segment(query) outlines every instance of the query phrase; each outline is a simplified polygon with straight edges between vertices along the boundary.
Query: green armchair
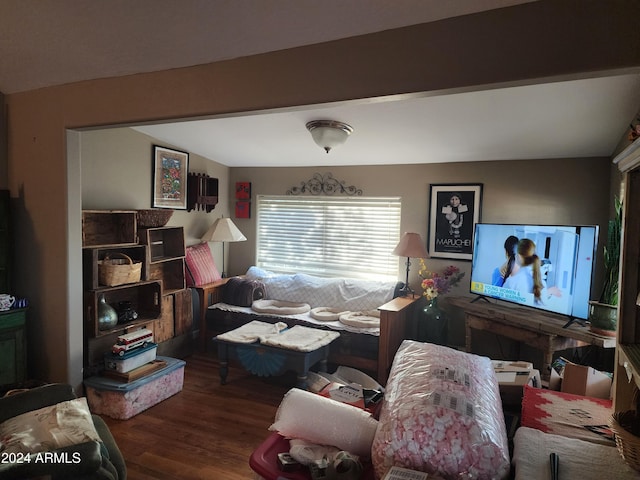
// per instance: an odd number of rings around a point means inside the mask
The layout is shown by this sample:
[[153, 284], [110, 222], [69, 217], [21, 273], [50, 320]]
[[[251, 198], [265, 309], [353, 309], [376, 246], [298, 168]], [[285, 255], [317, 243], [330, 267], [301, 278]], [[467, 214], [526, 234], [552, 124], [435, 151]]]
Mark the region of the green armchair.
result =
[[[15, 463], [0, 462], [0, 476], [3, 480], [14, 479], [26, 479], [36, 477], [47, 476], [54, 480], [85, 480], [94, 479], [117, 480], [126, 480], [126, 466], [122, 455], [106, 423], [98, 416], [92, 415], [93, 422], [102, 442], [91, 441], [58, 449], [53, 451], [58, 459], [80, 459], [80, 461], [62, 461]], [[44, 386], [0, 398], [0, 423], [18, 415], [69, 400], [76, 398], [73, 388], [69, 385], [63, 384], [49, 384]]]

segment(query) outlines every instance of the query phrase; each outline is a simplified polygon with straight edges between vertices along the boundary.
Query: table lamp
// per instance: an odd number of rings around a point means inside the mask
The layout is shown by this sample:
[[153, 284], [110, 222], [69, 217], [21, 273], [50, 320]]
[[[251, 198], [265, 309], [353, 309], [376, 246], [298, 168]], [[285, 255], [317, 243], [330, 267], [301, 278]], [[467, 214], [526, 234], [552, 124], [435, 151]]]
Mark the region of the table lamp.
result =
[[407, 257], [406, 264], [406, 278], [404, 287], [399, 292], [402, 296], [406, 296], [409, 294], [414, 295], [414, 292], [409, 285], [409, 274], [411, 265], [410, 258], [429, 258], [429, 254], [426, 250], [422, 237], [417, 233], [409, 232], [405, 232], [401, 237], [399, 242], [392, 253], [397, 256]]

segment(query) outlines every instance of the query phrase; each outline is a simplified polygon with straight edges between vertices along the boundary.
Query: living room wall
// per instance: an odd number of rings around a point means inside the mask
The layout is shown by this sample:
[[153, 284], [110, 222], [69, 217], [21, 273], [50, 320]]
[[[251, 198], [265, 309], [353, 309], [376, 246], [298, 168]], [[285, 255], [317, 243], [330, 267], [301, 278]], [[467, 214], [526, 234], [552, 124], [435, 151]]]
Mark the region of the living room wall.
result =
[[[189, 152], [189, 172], [204, 173], [219, 179], [219, 203], [212, 212], [175, 210], [169, 224], [184, 226], [187, 245], [198, 243], [200, 237], [215, 219], [222, 215], [233, 217], [233, 185], [238, 181], [252, 182], [252, 202], [255, 207], [257, 194], [279, 195], [309, 179], [316, 173], [332, 173], [335, 178], [362, 189], [364, 196], [400, 196], [402, 200], [401, 230], [418, 232], [427, 240], [429, 202], [429, 185], [440, 183], [483, 183], [481, 221], [510, 223], [573, 224], [606, 224], [609, 215], [611, 164], [609, 158], [496, 161], [411, 165], [335, 167], [257, 168], [229, 168], [214, 161]], [[129, 127], [92, 130], [81, 133], [82, 209], [139, 209], [150, 208], [152, 176], [151, 159], [152, 145], [162, 143]], [[247, 237], [248, 241], [228, 244], [227, 270], [232, 274], [242, 274], [255, 262], [256, 212], [248, 219], [234, 218], [234, 222]], [[429, 264], [438, 269], [452, 262], [439, 259], [430, 259]], [[216, 262], [221, 263], [221, 246], [211, 243]], [[469, 275], [470, 262], [454, 262]], [[404, 260], [398, 259], [398, 274], [401, 279], [404, 274]], [[412, 268], [411, 282], [417, 287], [417, 268]], [[467, 289], [464, 281], [455, 293], [464, 293]], [[181, 146], [165, 145], [183, 150]], [[571, 178], [571, 189], [566, 183]]]
[[[7, 180], [15, 222], [15, 256], [21, 261], [15, 273], [16, 294], [29, 298], [29, 369], [36, 378], [80, 384], [82, 380], [82, 342], [77, 339], [82, 328], [81, 264], [78, 253], [81, 248], [81, 168], [79, 136], [68, 132], [82, 129], [211, 116], [398, 95], [454, 92], [589, 77], [640, 68], [636, 17], [629, 15], [629, 1], [612, 9], [608, 2], [561, 1], [533, 2], [514, 7], [314, 45], [180, 69], [87, 81], [6, 95], [8, 133]], [[509, 191], [516, 195], [536, 178], [541, 182], [565, 182], [572, 190], [578, 182], [558, 177], [553, 163], [551, 173], [539, 169], [514, 175]], [[544, 197], [533, 205], [551, 207]]]
[[[484, 185], [480, 221], [502, 223], [565, 224], [597, 224], [605, 227], [609, 214], [609, 199], [610, 159], [606, 158], [488, 161], [438, 164], [343, 167], [265, 168], [232, 168], [230, 174], [230, 182], [247, 181], [252, 183], [252, 201], [254, 205], [258, 194], [283, 195], [289, 189], [311, 178], [313, 174], [331, 172], [335, 178], [362, 189], [365, 196], [400, 196], [402, 200], [401, 230], [418, 232], [427, 240], [430, 184], [445, 183], [480, 183]], [[255, 262], [255, 215], [249, 220], [235, 220], [247, 238], [247, 242], [232, 244], [229, 268], [231, 272], [242, 273]], [[465, 261], [454, 261], [439, 259], [428, 259], [427, 264], [431, 269], [440, 271], [449, 264], [454, 264], [467, 274], [464, 280], [451, 291], [451, 295], [468, 295], [471, 262]], [[449, 344], [464, 345], [464, 323], [461, 311], [450, 311]], [[417, 261], [414, 260], [409, 282], [419, 291]], [[399, 258], [399, 280], [405, 277], [404, 260]], [[601, 230], [601, 242], [606, 238]]]
[[[82, 209], [115, 209], [130, 210], [151, 208], [152, 188], [152, 146], [156, 144], [166, 147], [181, 150], [180, 146], [169, 145], [129, 128], [124, 127], [93, 130], [80, 132]], [[208, 175], [219, 180], [219, 202], [211, 212], [195, 209], [191, 211], [175, 209], [168, 226], [184, 226], [186, 245], [200, 243], [200, 238], [214, 221], [222, 215], [229, 216], [229, 168], [214, 161], [189, 152], [189, 172]], [[211, 248], [217, 259], [222, 257], [221, 245], [212, 243]]]
[[[402, 200], [401, 230], [418, 232], [427, 240], [429, 202], [429, 186], [433, 183], [483, 183], [481, 221], [503, 223], [576, 224], [597, 224], [601, 226], [601, 244], [605, 237], [605, 226], [609, 216], [611, 163], [609, 158], [495, 161], [414, 165], [336, 167], [263, 168], [229, 168], [190, 152], [190, 171], [209, 174], [220, 180], [220, 204], [210, 213], [199, 211], [175, 211], [168, 225], [185, 227], [186, 244], [198, 243], [200, 237], [212, 222], [221, 215], [233, 217], [234, 187], [236, 181], [247, 181], [252, 183], [252, 205], [256, 205], [256, 196], [262, 194], [279, 195], [309, 179], [316, 173], [332, 173], [335, 178], [362, 189], [364, 196], [400, 196]], [[83, 209], [128, 209], [149, 208], [152, 178], [151, 149], [158, 140], [128, 128], [112, 128], [81, 132], [82, 192]], [[227, 245], [226, 269], [231, 275], [244, 273], [255, 261], [256, 216], [255, 211], [250, 219], [233, 219], [248, 240]], [[465, 280], [452, 290], [453, 295], [467, 295], [471, 262], [431, 259], [426, 261], [431, 269], [440, 270], [452, 262], [466, 273]], [[464, 330], [460, 312], [452, 311], [449, 342], [455, 345], [464, 345]], [[414, 289], [420, 290], [415, 260], [410, 279]], [[221, 244], [211, 243], [211, 247], [217, 263], [221, 264]], [[404, 278], [405, 270], [404, 259], [398, 258], [398, 279]], [[601, 280], [597, 275], [596, 291]], [[571, 178], [571, 188], [566, 182]]]

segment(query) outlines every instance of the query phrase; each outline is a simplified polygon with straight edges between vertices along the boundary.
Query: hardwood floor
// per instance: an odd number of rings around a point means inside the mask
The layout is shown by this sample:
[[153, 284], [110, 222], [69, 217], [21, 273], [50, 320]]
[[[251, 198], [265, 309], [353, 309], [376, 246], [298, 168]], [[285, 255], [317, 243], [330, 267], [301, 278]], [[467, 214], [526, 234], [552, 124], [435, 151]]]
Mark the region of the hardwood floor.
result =
[[239, 368], [231, 367], [226, 385], [219, 385], [218, 364], [215, 354], [197, 354], [186, 359], [183, 391], [126, 421], [103, 417], [109, 426], [126, 460], [129, 480], [177, 480], [205, 479], [222, 480], [246, 480], [256, 478], [248, 463], [249, 456], [269, 435], [268, 427], [273, 423], [277, 408], [283, 396], [295, 383], [295, 376], [286, 376], [275, 378], [262, 378], [251, 375]]

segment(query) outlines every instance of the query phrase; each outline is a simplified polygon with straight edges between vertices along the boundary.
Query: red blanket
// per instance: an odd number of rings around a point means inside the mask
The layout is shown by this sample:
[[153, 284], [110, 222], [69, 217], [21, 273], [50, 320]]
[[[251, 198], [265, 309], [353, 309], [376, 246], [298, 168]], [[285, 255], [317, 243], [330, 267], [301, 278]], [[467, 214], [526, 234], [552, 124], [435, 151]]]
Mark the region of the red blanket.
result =
[[608, 400], [565, 393], [556, 391], [525, 386], [522, 407], [521, 425], [550, 433], [608, 445], [614, 445], [613, 435], [608, 425], [608, 421], [612, 413], [612, 401]]

